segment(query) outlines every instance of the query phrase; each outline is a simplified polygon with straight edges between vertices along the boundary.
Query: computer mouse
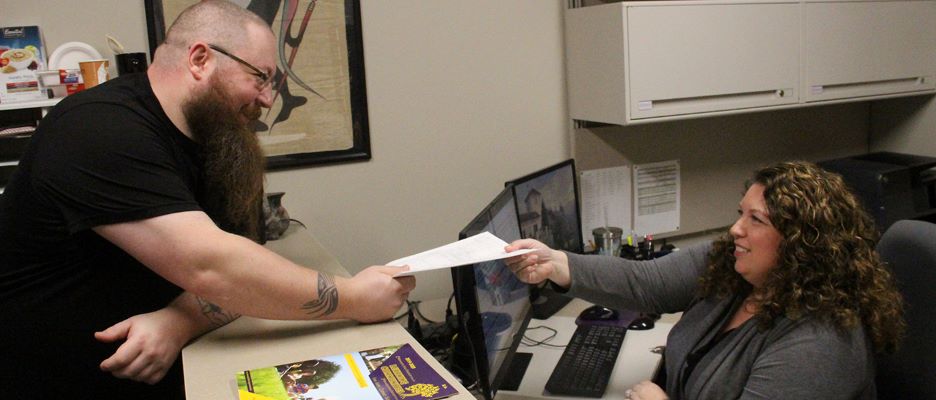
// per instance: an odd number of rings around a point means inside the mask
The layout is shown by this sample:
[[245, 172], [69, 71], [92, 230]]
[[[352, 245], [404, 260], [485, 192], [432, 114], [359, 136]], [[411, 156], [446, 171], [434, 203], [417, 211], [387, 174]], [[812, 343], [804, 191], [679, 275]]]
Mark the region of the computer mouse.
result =
[[618, 312], [614, 310], [598, 305], [594, 305], [582, 311], [578, 317], [583, 321], [601, 321], [616, 320], [618, 317]]
[[644, 316], [639, 316], [641, 317], [636, 318], [628, 325], [627, 330], [648, 330], [654, 328], [654, 322], [653, 318], [648, 317]]

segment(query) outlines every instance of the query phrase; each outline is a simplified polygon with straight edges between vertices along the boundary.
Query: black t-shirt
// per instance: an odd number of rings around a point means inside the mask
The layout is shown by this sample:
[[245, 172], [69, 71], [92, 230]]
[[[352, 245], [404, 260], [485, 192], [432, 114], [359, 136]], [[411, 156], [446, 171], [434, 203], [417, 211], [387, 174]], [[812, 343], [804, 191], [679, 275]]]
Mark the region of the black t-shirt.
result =
[[201, 147], [182, 134], [171, 122], [151, 90], [146, 73], [127, 75], [62, 100], [41, 122], [4, 194], [0, 196], [0, 347], [4, 376], [15, 376], [14, 383], [0, 384], [0, 393], [23, 391], [23, 398], [47, 398], [67, 394], [69, 398], [163, 398], [174, 394], [181, 379], [179, 367], [160, 385], [152, 386], [114, 378], [97, 367], [121, 344], [103, 344], [94, 339], [93, 334], [133, 315], [154, 311], [165, 306], [182, 291], [91, 230], [95, 226], [138, 220], [177, 212], [200, 210], [202, 161]]

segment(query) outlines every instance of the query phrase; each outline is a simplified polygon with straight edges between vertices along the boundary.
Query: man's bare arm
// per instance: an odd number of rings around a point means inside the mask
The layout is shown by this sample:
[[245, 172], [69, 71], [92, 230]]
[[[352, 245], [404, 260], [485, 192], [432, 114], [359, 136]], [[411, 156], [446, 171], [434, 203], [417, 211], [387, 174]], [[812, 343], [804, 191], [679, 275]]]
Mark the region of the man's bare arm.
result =
[[190, 296], [194, 297], [199, 306], [202, 315], [210, 324], [210, 329], [214, 329], [218, 327], [223, 326], [240, 317], [239, 314], [227, 311], [216, 305], [202, 298], [185, 293], [181, 296]]
[[209, 307], [202, 309], [221, 322], [234, 313], [270, 319], [331, 319], [348, 318], [368, 322], [388, 319], [396, 312], [415, 283], [411, 278], [392, 279], [399, 268], [385, 267], [369, 267], [352, 278], [332, 277], [298, 265], [245, 238], [222, 231], [203, 212], [182, 212], [132, 222], [96, 227], [94, 231], [124, 250], [158, 274], [189, 292], [221, 308]]

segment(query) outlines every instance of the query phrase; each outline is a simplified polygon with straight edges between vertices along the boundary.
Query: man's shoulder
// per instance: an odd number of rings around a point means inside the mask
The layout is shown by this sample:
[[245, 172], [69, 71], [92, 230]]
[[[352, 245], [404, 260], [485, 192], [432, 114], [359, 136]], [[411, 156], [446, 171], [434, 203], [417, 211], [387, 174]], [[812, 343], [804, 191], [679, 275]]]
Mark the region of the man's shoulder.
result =
[[91, 134], [97, 137], [112, 132], [122, 135], [132, 132], [143, 133], [148, 131], [154, 133], [164, 131], [172, 126], [150, 88], [144, 74], [138, 73], [112, 80], [96, 87], [67, 97], [54, 107], [39, 126], [39, 131], [67, 131], [69, 135]]
[[105, 109], [109, 111], [118, 112], [122, 109], [127, 111], [150, 108], [154, 105], [159, 106], [144, 74], [129, 74], [104, 83], [91, 89], [85, 90], [69, 96], [62, 100], [50, 113], [49, 118], [76, 110], [86, 110]]

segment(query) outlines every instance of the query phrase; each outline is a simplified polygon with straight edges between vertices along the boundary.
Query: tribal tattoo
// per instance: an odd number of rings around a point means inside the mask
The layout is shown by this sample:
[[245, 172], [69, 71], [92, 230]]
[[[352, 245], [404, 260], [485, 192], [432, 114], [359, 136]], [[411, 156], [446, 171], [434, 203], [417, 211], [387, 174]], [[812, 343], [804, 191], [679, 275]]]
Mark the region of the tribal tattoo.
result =
[[318, 273], [317, 286], [318, 298], [303, 304], [302, 309], [314, 317], [319, 317], [328, 315], [334, 312], [338, 306], [338, 296], [337, 287], [332, 279], [327, 273]]
[[240, 314], [227, 311], [216, 305], [196, 296], [196, 299], [204, 316], [217, 326], [223, 326], [240, 317]]

